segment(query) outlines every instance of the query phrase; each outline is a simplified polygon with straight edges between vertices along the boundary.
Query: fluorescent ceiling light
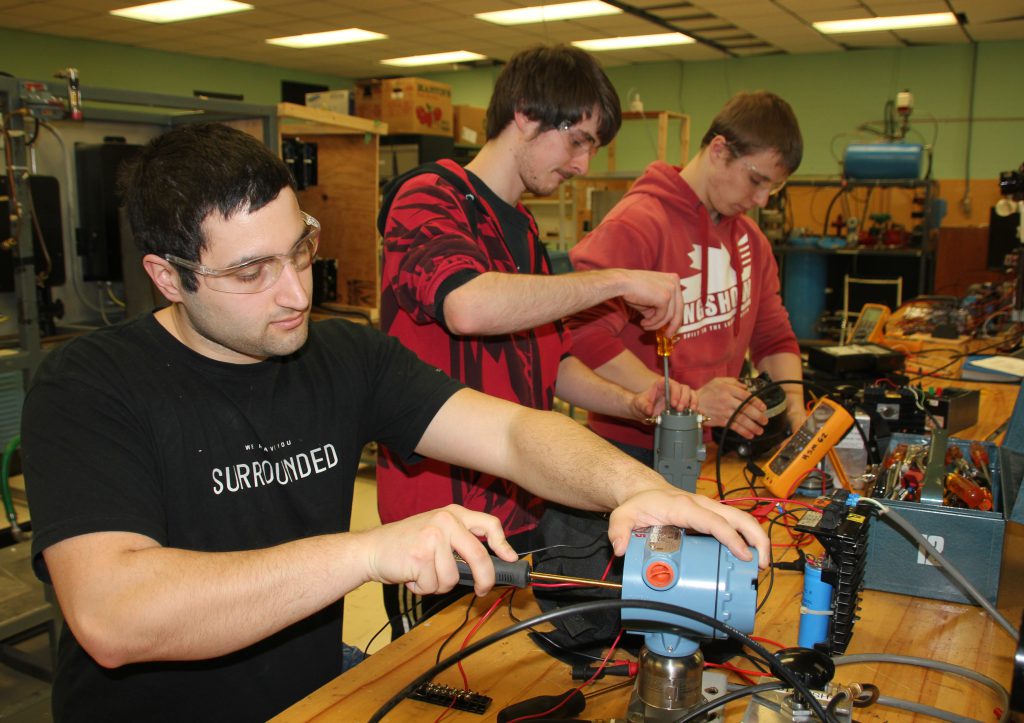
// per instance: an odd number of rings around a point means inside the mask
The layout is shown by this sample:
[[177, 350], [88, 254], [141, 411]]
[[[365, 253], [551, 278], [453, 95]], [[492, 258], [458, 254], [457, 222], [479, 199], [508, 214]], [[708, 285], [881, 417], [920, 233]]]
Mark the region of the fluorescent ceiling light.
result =
[[265, 43], [294, 48], [305, 48], [318, 47], [386, 39], [386, 35], [357, 28], [346, 29], [266, 39]]
[[406, 67], [434, 65], [483, 60], [487, 56], [467, 51], [461, 50], [423, 55], [386, 59], [378, 62], [386, 65]]
[[813, 27], [823, 33], [830, 34], [932, 27], [956, 25], [958, 21], [956, 15], [951, 12], [939, 13], [868, 18], [817, 22], [813, 23]]
[[159, 2], [113, 10], [109, 13], [113, 15], [138, 20], [157, 23], [167, 23], [250, 10], [255, 6], [250, 4], [233, 0], [167, 0], [163, 2]]
[[695, 43], [694, 39], [681, 33], [665, 33], [661, 34], [594, 39], [578, 41], [573, 41], [572, 45], [588, 51], [600, 51], [655, 47]]
[[621, 9], [596, 0], [583, 0], [585, 1], [527, 7], [510, 10], [480, 13], [475, 14], [475, 18], [502, 25], [513, 25], [617, 14], [622, 13]]

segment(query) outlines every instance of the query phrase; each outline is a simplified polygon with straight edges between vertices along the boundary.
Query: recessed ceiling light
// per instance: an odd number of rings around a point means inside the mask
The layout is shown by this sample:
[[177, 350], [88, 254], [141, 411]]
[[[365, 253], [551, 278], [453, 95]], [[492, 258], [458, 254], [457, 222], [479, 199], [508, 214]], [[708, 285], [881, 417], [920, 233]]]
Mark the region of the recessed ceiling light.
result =
[[660, 34], [592, 39], [592, 40], [573, 41], [571, 45], [590, 51], [599, 51], [668, 46], [695, 43], [694, 39], [681, 33], [665, 33]]
[[475, 18], [502, 25], [513, 25], [617, 14], [622, 13], [621, 9], [596, 0], [583, 0], [585, 1], [527, 7], [510, 10], [489, 12], [475, 14]]
[[387, 59], [378, 61], [384, 65], [399, 66], [403, 67], [420, 66], [466, 62], [486, 59], [486, 56], [468, 51], [461, 50], [431, 54]]
[[250, 4], [233, 0], [167, 0], [163, 2], [158, 2], [112, 10], [110, 14], [137, 20], [158, 23], [167, 23], [250, 10], [255, 6]]
[[932, 27], [955, 25], [958, 21], [956, 15], [951, 12], [939, 13], [854, 19], [816, 22], [811, 25], [821, 33], [831, 34]]
[[387, 35], [355, 28], [346, 29], [266, 39], [265, 43], [294, 48], [308, 48], [362, 42], [383, 39], [387, 39]]

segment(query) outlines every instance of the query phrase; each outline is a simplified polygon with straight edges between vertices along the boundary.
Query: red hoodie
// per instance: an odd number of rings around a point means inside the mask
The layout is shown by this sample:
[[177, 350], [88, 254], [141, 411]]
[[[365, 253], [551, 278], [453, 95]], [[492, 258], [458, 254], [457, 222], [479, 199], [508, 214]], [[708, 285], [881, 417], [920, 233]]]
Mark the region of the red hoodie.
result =
[[[799, 354], [798, 345], [779, 294], [779, 274], [770, 243], [748, 216], [721, 217], [716, 224], [704, 205], [679, 174], [680, 169], [660, 161], [653, 162], [598, 227], [569, 252], [574, 270], [622, 267], [679, 273], [684, 301], [684, 319], [669, 366], [673, 378], [696, 389], [718, 376], [738, 376], [748, 348], [755, 364], [768, 355], [784, 352]], [[596, 369], [627, 349], [658, 374], [663, 372], [657, 355], [654, 333], [640, 328], [638, 315], [617, 298], [570, 317], [574, 355]], [[593, 430], [608, 439], [650, 449], [653, 444], [653, 428], [638, 423], [591, 413], [588, 420]]]

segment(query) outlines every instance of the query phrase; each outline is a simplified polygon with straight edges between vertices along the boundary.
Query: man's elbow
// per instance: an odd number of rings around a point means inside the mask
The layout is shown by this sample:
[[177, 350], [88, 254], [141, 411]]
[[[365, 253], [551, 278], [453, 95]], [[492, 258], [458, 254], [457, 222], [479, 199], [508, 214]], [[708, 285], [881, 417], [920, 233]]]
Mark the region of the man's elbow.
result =
[[446, 298], [444, 305], [444, 320], [445, 326], [451, 334], [458, 336], [476, 336], [491, 333], [487, 326], [486, 320], [478, 305], [473, 303], [468, 295], [460, 295], [453, 299], [457, 292], [454, 292]]
[[67, 616], [67, 622], [78, 643], [97, 664], [106, 669], [115, 669], [131, 663], [142, 662], [148, 659], [138, 647], [137, 642], [131, 642], [122, 634], [118, 632], [118, 626], [106, 615], [101, 612], [97, 614], [80, 614]]

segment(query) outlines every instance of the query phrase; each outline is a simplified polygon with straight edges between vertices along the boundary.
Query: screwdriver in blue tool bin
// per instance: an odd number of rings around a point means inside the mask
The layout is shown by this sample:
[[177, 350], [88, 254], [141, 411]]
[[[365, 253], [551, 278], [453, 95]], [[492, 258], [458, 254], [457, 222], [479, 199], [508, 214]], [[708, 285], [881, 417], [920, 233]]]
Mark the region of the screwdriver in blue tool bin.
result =
[[[621, 584], [607, 581], [546, 573], [535, 572], [531, 568], [530, 562], [524, 558], [514, 562], [509, 562], [492, 555], [491, 560], [494, 566], [496, 579], [495, 584], [501, 586], [510, 586], [518, 588], [525, 588], [532, 583], [537, 582], [571, 584], [621, 590]], [[474, 582], [472, 572], [469, 566], [457, 553], [455, 557], [460, 578], [459, 584], [472, 586]]]

